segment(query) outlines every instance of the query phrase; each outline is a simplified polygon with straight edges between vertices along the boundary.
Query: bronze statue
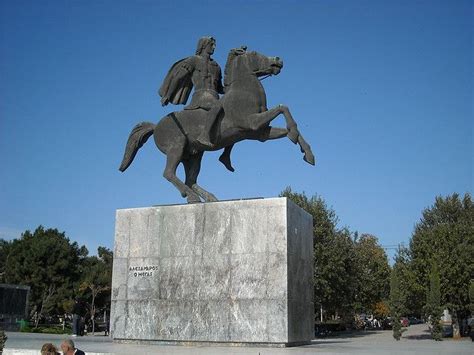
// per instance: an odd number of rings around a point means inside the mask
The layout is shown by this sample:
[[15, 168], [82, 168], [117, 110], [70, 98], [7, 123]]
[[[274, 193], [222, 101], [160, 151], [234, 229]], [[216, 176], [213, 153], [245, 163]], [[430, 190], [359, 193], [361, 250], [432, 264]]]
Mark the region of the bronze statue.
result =
[[[279, 105], [269, 110], [266, 103], [266, 95], [259, 78], [265, 76], [278, 75], [284, 64], [278, 57], [268, 57], [253, 51], [248, 51], [243, 47], [231, 50], [225, 68], [224, 89], [222, 85], [219, 65], [210, 58], [213, 53], [216, 41], [209, 37], [199, 41], [196, 56], [186, 58], [174, 64], [170, 70], [159, 92], [162, 97], [162, 105], [171, 102], [175, 104], [186, 103], [193, 86], [195, 90], [190, 105], [181, 111], [168, 114], [157, 123], [143, 122], [135, 126], [130, 134], [119, 171], [125, 171], [132, 162], [137, 152], [153, 133], [156, 145], [168, 158], [163, 176], [176, 187], [189, 203], [201, 202], [201, 198], [205, 201], [217, 201], [216, 197], [198, 185], [197, 181], [204, 151], [213, 151], [226, 148], [220, 159], [230, 171], [230, 151], [234, 143], [247, 139], [263, 141], [288, 137], [294, 144], [298, 144], [304, 155], [303, 159], [310, 164], [315, 165], [314, 156], [309, 145], [301, 135], [287, 106]], [[284, 115], [287, 128], [270, 127], [270, 122], [280, 114]], [[183, 163], [186, 177], [184, 183], [175, 175], [179, 163]], [[220, 99], [218, 94], [224, 92]]]
[[210, 130], [222, 108], [219, 101], [219, 94], [224, 94], [224, 90], [222, 84], [221, 70], [218, 64], [210, 57], [214, 52], [216, 43], [214, 38], [210, 37], [204, 37], [199, 40], [196, 52], [196, 55], [183, 59], [174, 64], [168, 73], [159, 91], [159, 95], [162, 97], [161, 102], [164, 107], [170, 102], [174, 104], [185, 104], [194, 85], [194, 92], [190, 104], [183, 109], [190, 110], [203, 109], [209, 112], [208, 118], [203, 130], [196, 140], [204, 146], [213, 146], [210, 140]]
[[[198, 42], [196, 52], [194, 56], [188, 57], [177, 62], [172, 66], [158, 92], [162, 98], [161, 102], [164, 107], [169, 103], [176, 104], [186, 104], [193, 86], [194, 90], [190, 105], [186, 106], [184, 110], [190, 110], [203, 109], [208, 111], [208, 119], [204, 121], [204, 126], [199, 137], [195, 140], [205, 147], [213, 147], [214, 145], [211, 140], [211, 130], [219, 114], [221, 114], [223, 109], [219, 98], [219, 94], [224, 94], [224, 89], [222, 85], [222, 77], [220, 65], [211, 58], [216, 46], [216, 40], [212, 37], [201, 37]], [[225, 148], [219, 159], [225, 165], [227, 169], [233, 172], [235, 171], [231, 164], [230, 155], [233, 145], [231, 145]]]

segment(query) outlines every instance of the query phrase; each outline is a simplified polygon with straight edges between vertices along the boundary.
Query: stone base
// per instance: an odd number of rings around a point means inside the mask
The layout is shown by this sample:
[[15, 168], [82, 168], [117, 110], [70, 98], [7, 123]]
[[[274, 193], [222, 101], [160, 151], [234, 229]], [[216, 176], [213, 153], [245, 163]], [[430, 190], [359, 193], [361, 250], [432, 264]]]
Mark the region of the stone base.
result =
[[306, 343], [312, 339], [314, 330], [312, 239], [312, 217], [285, 197], [271, 199], [228, 201], [188, 205], [163, 206], [117, 210], [112, 290], [111, 335], [116, 340], [188, 344], [198, 342], [238, 345], [244, 344], [285, 346]]
[[249, 348], [254, 347], [280, 348], [293, 347], [298, 346], [311, 345], [312, 341], [297, 342], [287, 343], [273, 343], [267, 342], [263, 343], [247, 342], [220, 342], [212, 341], [214, 342], [202, 341], [175, 341], [153, 340], [140, 340], [118, 339], [113, 339], [113, 343], [126, 344], [151, 345], [174, 346], [182, 346], [191, 347], [195, 346], [202, 347], [249, 347]]

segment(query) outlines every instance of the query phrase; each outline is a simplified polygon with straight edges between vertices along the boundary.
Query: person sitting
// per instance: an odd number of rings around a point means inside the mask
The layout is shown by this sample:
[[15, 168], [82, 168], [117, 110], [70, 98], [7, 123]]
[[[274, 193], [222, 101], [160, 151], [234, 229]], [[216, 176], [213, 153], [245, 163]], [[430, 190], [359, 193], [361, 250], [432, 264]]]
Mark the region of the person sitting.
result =
[[41, 351], [41, 355], [59, 355], [59, 354], [56, 347], [51, 343], [46, 343], [42, 346]]
[[82, 350], [75, 348], [74, 342], [73, 341], [69, 339], [65, 339], [61, 344], [61, 348], [64, 355], [85, 355], [85, 354]]

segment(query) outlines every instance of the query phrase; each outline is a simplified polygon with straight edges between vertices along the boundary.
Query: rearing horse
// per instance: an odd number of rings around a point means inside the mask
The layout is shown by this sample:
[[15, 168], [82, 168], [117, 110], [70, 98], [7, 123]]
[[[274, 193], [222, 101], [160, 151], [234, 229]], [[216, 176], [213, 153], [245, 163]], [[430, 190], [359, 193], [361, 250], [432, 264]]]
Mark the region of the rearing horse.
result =
[[[187, 198], [188, 203], [201, 202], [201, 198], [205, 201], [218, 201], [215, 196], [198, 185], [197, 180], [200, 170], [202, 158], [204, 151], [212, 151], [231, 146], [235, 143], [247, 139], [263, 141], [288, 137], [293, 143], [297, 143], [304, 154], [304, 160], [310, 164], [315, 165], [314, 156], [309, 145], [304, 139], [300, 133], [288, 107], [281, 105], [267, 110], [266, 95], [259, 77], [279, 74], [284, 63], [277, 57], [268, 57], [254, 51], [248, 52], [242, 48], [230, 50], [225, 69], [225, 94], [221, 99], [224, 113], [218, 117], [213, 134], [215, 138], [215, 144], [212, 148], [200, 145], [196, 139], [203, 128], [208, 112], [202, 109], [192, 110], [185, 110], [171, 113], [162, 118], [156, 125], [149, 122], [142, 122], [135, 126], [129, 136], [121, 165], [119, 171], [125, 171], [132, 162], [137, 152], [153, 133], [156, 145], [167, 157], [166, 167], [163, 176], [173, 184], [180, 192], [182, 196]], [[278, 128], [269, 126], [270, 122], [280, 114], [284, 115], [287, 128]], [[185, 171], [185, 180], [184, 184], [175, 174], [179, 163], [183, 163]]]

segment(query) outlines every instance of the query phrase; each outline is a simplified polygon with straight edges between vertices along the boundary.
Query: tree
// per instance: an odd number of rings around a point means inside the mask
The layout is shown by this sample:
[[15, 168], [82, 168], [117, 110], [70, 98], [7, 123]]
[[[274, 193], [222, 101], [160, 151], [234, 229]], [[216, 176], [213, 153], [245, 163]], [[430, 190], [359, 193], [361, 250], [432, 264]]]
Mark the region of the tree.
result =
[[0, 283], [4, 283], [5, 281], [5, 274], [6, 260], [9, 252], [9, 248], [11, 244], [11, 243], [1, 238], [0, 239]]
[[401, 316], [404, 311], [404, 303], [403, 296], [400, 289], [400, 284], [398, 272], [396, 268], [394, 268], [391, 273], [390, 284], [390, 308], [392, 317], [393, 325], [393, 336], [397, 341], [400, 340], [403, 331], [401, 323]]
[[6, 261], [5, 281], [9, 283], [29, 285], [31, 289], [29, 302], [32, 315], [36, 314], [35, 319], [35, 326], [37, 326], [41, 316], [52, 311], [59, 312], [63, 300], [68, 297], [72, 297], [75, 282], [79, 281], [79, 266], [82, 260], [87, 254], [87, 248], [78, 246], [76, 242], [71, 243], [67, 237], [56, 229], [46, 229], [40, 226], [32, 233], [28, 230], [22, 234], [21, 239], [15, 239], [11, 243]]
[[[95, 317], [97, 312], [98, 306], [103, 305], [103, 302], [97, 302], [100, 295], [111, 289], [112, 269], [113, 254], [109, 249], [102, 247], [98, 247], [98, 257], [94, 256], [88, 257], [84, 262], [84, 271], [79, 290], [82, 291], [89, 301], [87, 305], [90, 315], [92, 323], [92, 333], [95, 334]], [[106, 302], [110, 303], [110, 292], [107, 293]]]
[[471, 315], [473, 315], [474, 313], [474, 280], [471, 280], [470, 283], [469, 288], [470, 306]]
[[376, 318], [381, 319], [388, 317], [390, 314], [390, 309], [388, 305], [385, 301], [380, 301], [376, 303], [374, 307], [373, 313]]
[[412, 267], [411, 254], [409, 249], [403, 246], [399, 246], [396, 253], [394, 266], [397, 270], [397, 273], [400, 285], [400, 290], [404, 304], [405, 311], [407, 315], [413, 315], [420, 318], [424, 315], [421, 308], [419, 308], [419, 302], [418, 295], [423, 294], [424, 290], [423, 286], [417, 283], [415, 274]]
[[474, 253], [474, 206], [470, 194], [465, 194], [462, 200], [457, 193], [446, 197], [436, 197], [434, 205], [424, 210], [420, 221], [416, 226], [410, 243], [411, 265], [417, 283], [421, 286], [414, 291], [413, 299], [417, 300], [413, 306], [419, 309], [423, 309], [425, 297], [429, 289], [431, 263], [435, 262], [439, 265], [440, 288], [440, 303], [448, 308], [453, 316], [455, 324], [455, 337], [459, 326], [459, 320], [467, 318], [470, 314], [468, 293], [470, 280], [474, 279], [474, 264], [472, 260]]
[[360, 312], [374, 313], [375, 305], [383, 301], [388, 299], [390, 290], [390, 268], [387, 256], [383, 248], [379, 245], [377, 237], [369, 234], [363, 234], [355, 240], [355, 252], [357, 260], [357, 291], [355, 297], [356, 310]]
[[312, 215], [313, 219], [314, 274], [315, 314], [319, 314], [319, 318], [323, 318], [322, 310], [325, 316], [352, 315], [352, 311], [356, 280], [354, 270], [356, 260], [352, 238], [347, 228], [337, 229], [338, 219], [334, 210], [328, 208], [324, 199], [316, 195], [309, 198], [303, 193], [294, 193], [288, 186], [279, 196], [288, 198]]
[[437, 265], [434, 262], [431, 269], [430, 278], [430, 286], [427, 295], [427, 300], [425, 308], [426, 312], [429, 316], [432, 328], [431, 329], [431, 333], [434, 340], [438, 341], [442, 340], [442, 328], [440, 322], [441, 321], [442, 309], [440, 302], [441, 298], [440, 281], [440, 277]]
[[0, 354], [4, 353], [3, 352], [6, 341], [9, 338], [6, 335], [4, 330], [0, 329]]

